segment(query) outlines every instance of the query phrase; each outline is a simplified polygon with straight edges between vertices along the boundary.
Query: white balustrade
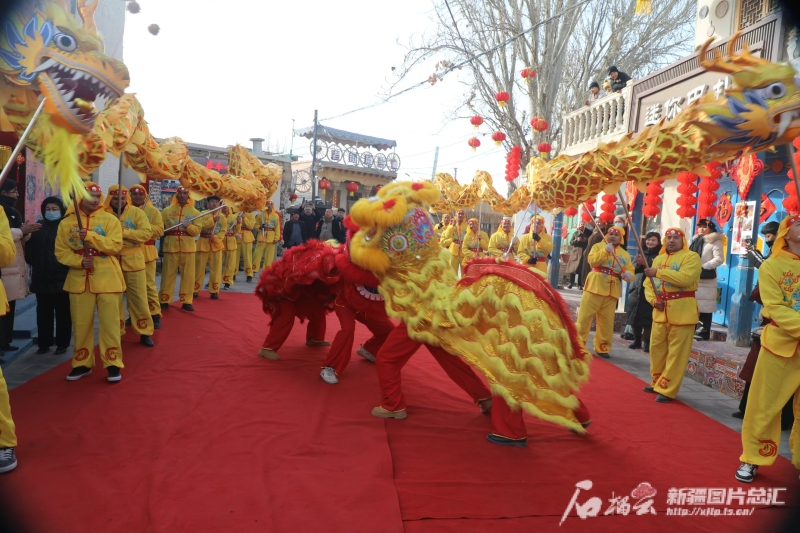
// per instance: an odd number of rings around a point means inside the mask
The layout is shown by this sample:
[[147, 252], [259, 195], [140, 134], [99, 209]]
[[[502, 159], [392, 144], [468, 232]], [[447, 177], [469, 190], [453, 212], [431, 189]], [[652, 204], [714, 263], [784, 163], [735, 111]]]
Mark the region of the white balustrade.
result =
[[618, 93], [609, 94], [589, 106], [585, 106], [573, 112], [563, 116], [562, 121], [563, 129], [560, 153], [575, 156], [579, 155], [594, 148], [600, 143], [606, 143], [617, 140], [627, 133], [631, 106], [631, 87], [629, 86]]

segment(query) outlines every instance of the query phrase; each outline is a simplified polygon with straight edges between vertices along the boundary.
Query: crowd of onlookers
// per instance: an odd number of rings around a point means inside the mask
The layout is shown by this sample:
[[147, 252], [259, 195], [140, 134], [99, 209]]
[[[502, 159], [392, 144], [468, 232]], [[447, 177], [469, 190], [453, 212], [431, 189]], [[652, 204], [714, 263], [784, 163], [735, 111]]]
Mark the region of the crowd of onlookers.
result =
[[619, 92], [626, 87], [628, 82], [632, 79], [627, 73], [618, 70], [617, 66], [611, 66], [608, 70], [608, 79], [604, 80], [602, 88], [598, 81], [592, 81], [589, 86], [589, 96], [585, 102], [585, 105], [590, 106], [608, 94], [614, 92]]
[[346, 230], [344, 226], [345, 208], [340, 208], [334, 213], [334, 209], [326, 208], [322, 213], [311, 204], [304, 202], [300, 208], [288, 208], [288, 218], [284, 224], [282, 236], [284, 249], [302, 244], [312, 238], [324, 241], [335, 240], [344, 245], [346, 239]]

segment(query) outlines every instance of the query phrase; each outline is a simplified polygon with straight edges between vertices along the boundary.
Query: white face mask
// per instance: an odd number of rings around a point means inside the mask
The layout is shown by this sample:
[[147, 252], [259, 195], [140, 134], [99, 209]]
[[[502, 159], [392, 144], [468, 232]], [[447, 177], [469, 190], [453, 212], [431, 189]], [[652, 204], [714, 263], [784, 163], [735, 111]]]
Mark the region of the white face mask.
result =
[[45, 218], [50, 221], [56, 221], [61, 219], [61, 213], [58, 211], [49, 211], [45, 212]]

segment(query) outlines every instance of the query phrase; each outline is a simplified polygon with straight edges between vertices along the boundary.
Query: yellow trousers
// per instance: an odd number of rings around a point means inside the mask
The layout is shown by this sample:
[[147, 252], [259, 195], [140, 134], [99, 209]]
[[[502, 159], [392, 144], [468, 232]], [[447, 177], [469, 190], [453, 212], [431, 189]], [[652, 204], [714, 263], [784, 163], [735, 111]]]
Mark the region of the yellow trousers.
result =
[[184, 304], [191, 304], [193, 300], [193, 291], [195, 279], [195, 262], [194, 253], [165, 253], [163, 257], [161, 286], [160, 295], [160, 303], [170, 304], [173, 300], [178, 271], [181, 273], [181, 281], [179, 289], [179, 299]]
[[227, 250], [222, 253], [224, 253], [225, 263], [223, 271], [222, 282], [233, 286], [234, 282], [234, 278], [238, 272], [239, 260], [239, 248], [231, 251]]
[[243, 259], [246, 277], [253, 277], [253, 243], [246, 243], [242, 242], [240, 250], [240, 255]]
[[275, 243], [258, 242], [256, 247], [253, 264], [253, 269], [254, 275], [262, 269], [262, 258], [263, 260], [263, 268], [269, 268], [274, 260], [275, 252]]
[[154, 260], [145, 264], [146, 288], [149, 312], [151, 316], [160, 316], [162, 315], [160, 307], [158, 291], [156, 287], [155, 279], [156, 275], [156, 260]]
[[650, 341], [650, 371], [652, 379], [651, 385], [656, 392], [670, 398], [675, 398], [680, 388], [688, 362], [694, 338], [695, 325], [677, 325], [653, 322]]
[[72, 367], [86, 366], [91, 368], [95, 366], [94, 345], [94, 319], [96, 308], [99, 322], [99, 336], [100, 356], [104, 369], [112, 365], [123, 369], [120, 333], [120, 319], [119, 310], [120, 294], [107, 293], [103, 294], [94, 294], [88, 291], [78, 294], [70, 293], [70, 308], [74, 334], [74, 356], [72, 360]]
[[126, 292], [124, 296], [120, 294], [119, 303], [120, 325], [121, 335], [125, 335], [125, 305], [124, 300], [127, 300], [127, 307], [131, 320], [132, 329], [139, 335], [145, 335], [149, 336], [153, 335], [154, 327], [153, 322], [148, 303], [148, 297], [147, 276], [145, 270], [133, 272], [122, 272], [126, 283]]
[[800, 414], [800, 350], [789, 358], [779, 357], [762, 348], [758, 358], [750, 388], [742, 429], [742, 440], [743, 452], [740, 458], [742, 462], [758, 465], [772, 465], [778, 454], [781, 437], [781, 410], [794, 395], [793, 409], [796, 417], [790, 436], [789, 443], [792, 454], [792, 462], [796, 468], [800, 469], [800, 423], [797, 418]]
[[15, 426], [11, 414], [9, 396], [6, 383], [1, 368], [0, 370], [0, 449], [5, 448], [11, 448], [16, 447], [17, 441], [15, 431]]
[[220, 250], [218, 251], [204, 252], [198, 251], [195, 255], [196, 259], [195, 264], [195, 272], [194, 293], [199, 293], [202, 289], [205, 276], [206, 265], [210, 263], [209, 288], [209, 294], [215, 294], [219, 293], [222, 276], [222, 260], [224, 251]]
[[601, 296], [583, 291], [580, 303], [576, 325], [577, 331], [582, 342], [586, 345], [591, 327], [592, 318], [596, 318], [596, 329], [593, 344], [594, 353], [609, 353], [612, 346], [613, 336], [614, 320], [618, 299], [608, 296]]
[[457, 276], [459, 275], [459, 269], [463, 260], [463, 256], [455, 256], [451, 255], [451, 265], [453, 268]]

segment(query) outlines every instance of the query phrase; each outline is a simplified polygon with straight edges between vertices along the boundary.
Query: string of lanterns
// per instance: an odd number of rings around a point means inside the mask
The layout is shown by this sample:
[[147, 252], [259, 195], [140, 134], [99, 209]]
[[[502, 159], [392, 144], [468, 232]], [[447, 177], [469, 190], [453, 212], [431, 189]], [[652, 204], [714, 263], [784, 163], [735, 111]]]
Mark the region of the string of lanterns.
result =
[[522, 148], [518, 146], [513, 146], [507, 157], [505, 180], [508, 182], [512, 182], [519, 176], [520, 166], [522, 155]]
[[590, 223], [593, 222], [593, 216], [595, 212], [595, 207], [596, 199], [590, 199], [584, 202], [586, 209], [582, 211], [581, 216], [581, 220], [586, 223]]
[[601, 212], [599, 216], [602, 221], [609, 224], [613, 222], [615, 217], [616, 203], [617, 199], [616, 195], [604, 194], [601, 197], [603, 202], [600, 207]]
[[701, 177], [698, 187], [701, 193], [698, 196], [699, 204], [698, 213], [701, 218], [709, 218], [714, 216], [717, 210], [716, 205], [718, 196], [716, 192], [720, 187], [718, 181], [722, 175], [719, 162], [715, 161], [704, 166], [710, 175]]
[[697, 210], [695, 207], [697, 199], [694, 195], [698, 189], [696, 183], [699, 175], [689, 172], [682, 172], [678, 174], [677, 179], [680, 184], [676, 190], [680, 195], [677, 199], [677, 204], [680, 206], [677, 211], [680, 218], [690, 218], [696, 215]]
[[[787, 173], [789, 180], [789, 182], [786, 187], [786, 191], [789, 195], [782, 201], [782, 205], [788, 214], [792, 214], [792, 215], [800, 213], [800, 202], [798, 199], [798, 192], [795, 183], [793, 170], [790, 168]], [[800, 167], [800, 152], [795, 152], [794, 155], [796, 167]], [[800, 137], [794, 139], [793, 144], [796, 149], [800, 150]]]
[[657, 216], [661, 211], [660, 205], [664, 202], [661, 197], [664, 191], [664, 179], [652, 182], [647, 185], [643, 203], [642, 213], [646, 217], [651, 218]]

